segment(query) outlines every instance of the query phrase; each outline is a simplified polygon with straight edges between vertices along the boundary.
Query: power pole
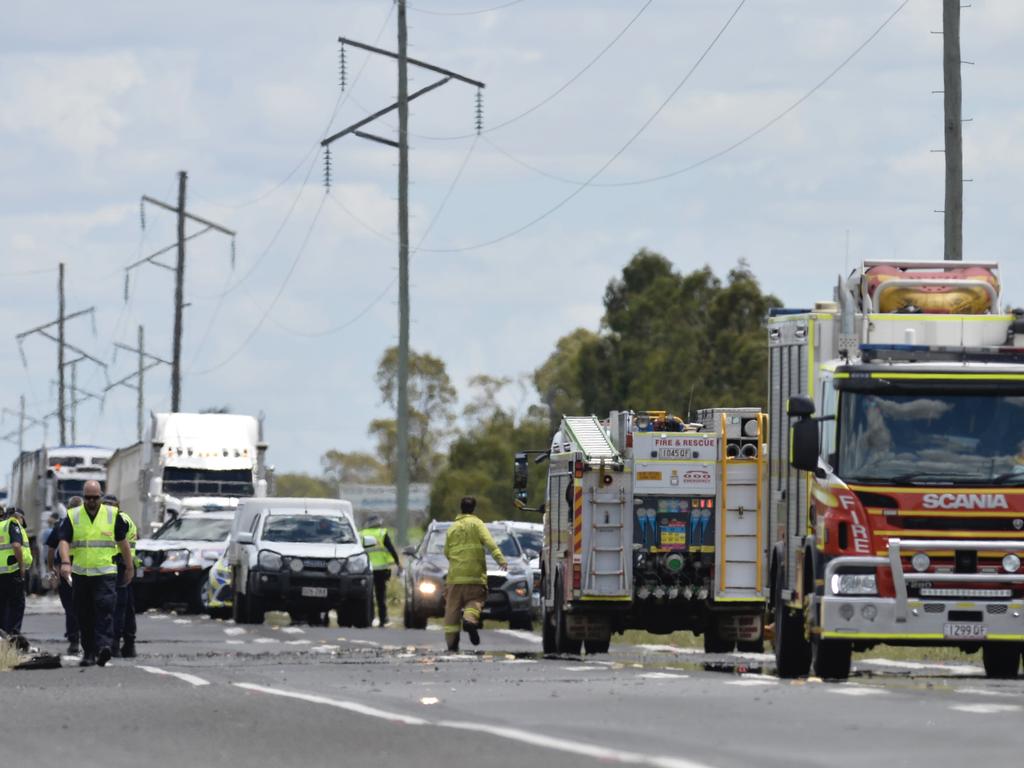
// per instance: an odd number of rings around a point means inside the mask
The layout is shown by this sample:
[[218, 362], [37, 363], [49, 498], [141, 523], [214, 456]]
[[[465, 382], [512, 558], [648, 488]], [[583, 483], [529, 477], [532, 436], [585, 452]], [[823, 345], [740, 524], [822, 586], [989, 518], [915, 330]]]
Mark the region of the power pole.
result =
[[[69, 413], [70, 434], [71, 444], [77, 444], [77, 406], [90, 399], [99, 400], [102, 409], [103, 396], [92, 393], [77, 386], [77, 376], [76, 371], [78, 362], [82, 362], [85, 358], [80, 356], [71, 360], [65, 360], [65, 367], [71, 369], [70, 384], [67, 388], [67, 395], [65, 399]], [[58, 411], [54, 411], [46, 417], [58, 415]], [[60, 382], [50, 382], [58, 386]]]
[[[25, 338], [33, 334], [39, 334], [57, 344], [57, 376], [58, 404], [56, 409], [51, 415], [57, 415], [60, 428], [60, 444], [67, 444], [67, 411], [65, 373], [65, 368], [68, 363], [66, 359], [66, 350], [70, 350], [79, 355], [75, 362], [85, 358], [105, 369], [107, 364], [78, 347], [67, 342], [65, 328], [67, 321], [86, 315], [92, 315], [94, 323], [95, 306], [68, 314], [65, 309], [64, 265], [62, 262], [59, 266], [58, 291], [58, 319], [15, 335], [23, 363], [27, 368], [27, 363], [22, 346]], [[56, 325], [56, 335], [49, 331]]]
[[77, 407], [75, 394], [77, 389], [77, 380], [76, 373], [78, 360], [70, 362], [71, 374], [71, 401], [70, 406], [71, 444], [77, 444], [76, 425], [76, 419]]
[[[137, 439], [141, 442], [143, 438], [144, 424], [144, 376], [145, 372], [159, 365], [173, 365], [173, 363], [146, 352], [144, 345], [144, 330], [142, 325], [139, 325], [137, 335], [137, 347], [132, 347], [115, 341], [115, 348], [125, 350], [137, 354], [137, 364], [136, 371], [115, 382], [108, 385], [103, 392], [106, 392], [118, 386], [123, 386], [137, 391]], [[134, 384], [130, 383], [132, 379], [138, 379]], [[147, 364], [147, 359], [154, 361]]]
[[[408, 57], [406, 0], [397, 0], [398, 52], [392, 52], [343, 37], [339, 38], [341, 62], [341, 88], [345, 88], [345, 46], [350, 46], [397, 60], [398, 74], [398, 97], [395, 103], [378, 111], [323, 140], [320, 145], [325, 148], [325, 182], [329, 190], [331, 178], [330, 144], [348, 134], [397, 148], [399, 153], [398, 204], [399, 257], [399, 340], [398, 349], [396, 479], [397, 503], [396, 535], [400, 546], [408, 542], [409, 434], [408, 384], [410, 340], [409, 251], [409, 153], [408, 142], [409, 102], [453, 80], [458, 80], [477, 88], [476, 131], [482, 131], [481, 115], [483, 83], [429, 63]], [[358, 130], [380, 117], [398, 110], [398, 137], [397, 141]], [[443, 75], [441, 79], [410, 94], [408, 90], [408, 68], [409, 64]]]
[[963, 257], [962, 230], [963, 214], [962, 104], [960, 33], [961, 0], [943, 0], [943, 51], [945, 163], [944, 260], [961, 261]]
[[[22, 394], [19, 398], [19, 410], [15, 412], [5, 407], [1, 410], [3, 415], [16, 415], [18, 419], [18, 428], [0, 437], [0, 440], [17, 443], [19, 460], [24, 451], [24, 436], [26, 429], [26, 420], [33, 426], [42, 426], [45, 434], [45, 420], [33, 417], [25, 413], [25, 398]], [[18, 484], [19, 493], [23, 488], [24, 464], [19, 461]], [[13, 476], [10, 482], [14, 482]]]
[[[181, 354], [183, 330], [183, 311], [186, 305], [184, 298], [184, 282], [186, 251], [185, 246], [186, 242], [211, 230], [215, 230], [231, 237], [231, 264], [233, 269], [234, 261], [236, 232], [224, 226], [190, 213], [186, 209], [186, 194], [187, 172], [179, 171], [179, 178], [177, 207], [143, 194], [140, 205], [142, 228], [146, 227], [144, 209], [146, 203], [157, 206], [175, 214], [177, 219], [177, 235], [176, 242], [126, 267], [125, 300], [128, 293], [128, 275], [131, 270], [148, 263], [175, 272], [174, 313], [174, 327], [172, 345], [171, 380], [172, 412], [180, 412], [181, 386]], [[175, 249], [177, 253], [176, 265], [172, 266], [156, 260], [158, 256]], [[203, 229], [186, 237], [186, 219], [204, 225]]]

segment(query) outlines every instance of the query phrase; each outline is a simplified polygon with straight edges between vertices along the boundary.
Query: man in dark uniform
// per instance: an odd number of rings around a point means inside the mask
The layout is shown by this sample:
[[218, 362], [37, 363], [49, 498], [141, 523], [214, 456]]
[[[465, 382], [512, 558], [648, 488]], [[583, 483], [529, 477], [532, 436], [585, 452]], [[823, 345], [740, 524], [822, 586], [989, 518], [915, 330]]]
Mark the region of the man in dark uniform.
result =
[[8, 508], [7, 512], [0, 512], [0, 629], [10, 635], [19, 636], [25, 606], [25, 589], [24, 585], [25, 571], [24, 549], [27, 545], [27, 539], [13, 514], [14, 508]]
[[[55, 564], [55, 558], [59, 546], [63, 517], [59, 522], [54, 525], [48, 537], [44, 543], [47, 548], [46, 563], [48, 571], [57, 585], [58, 593], [65, 615], [65, 637], [68, 641], [67, 654], [76, 656], [80, 651], [79, 628], [73, 604], [72, 587], [65, 579], [60, 578], [59, 569], [59, 561]], [[79, 496], [75, 496], [68, 499], [67, 510], [83, 505], [83, 499]]]
[[127, 538], [129, 530], [128, 524], [115, 508], [101, 503], [101, 490], [98, 481], [90, 480], [85, 483], [83, 494], [83, 506], [70, 509], [61, 527], [59, 551], [61, 558], [60, 570], [61, 578], [72, 582], [74, 606], [80, 626], [83, 655], [80, 666], [104, 665], [111, 659], [113, 642], [113, 617], [116, 600], [117, 568], [115, 557], [119, 552], [125, 565], [123, 582], [130, 583], [134, 576], [134, 565]]
[[[135, 643], [137, 627], [136, 623], [133, 584], [124, 582], [125, 565], [118, 554], [118, 562], [116, 600], [113, 624], [114, 630], [112, 653], [114, 657], [134, 658], [136, 656]], [[118, 509], [118, 513], [129, 525], [128, 541], [134, 558], [134, 549], [137, 531], [133, 522], [127, 514], [119, 510], [119, 500], [113, 493], [108, 493], [103, 496], [103, 503]]]

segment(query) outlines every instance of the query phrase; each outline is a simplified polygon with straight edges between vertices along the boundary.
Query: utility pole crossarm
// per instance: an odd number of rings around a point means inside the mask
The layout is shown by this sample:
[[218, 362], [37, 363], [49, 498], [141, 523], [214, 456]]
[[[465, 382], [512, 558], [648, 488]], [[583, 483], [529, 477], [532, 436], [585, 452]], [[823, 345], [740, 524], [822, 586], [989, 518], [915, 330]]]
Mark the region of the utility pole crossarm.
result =
[[[127, 383], [131, 380], [138, 377], [138, 372], [134, 372], [121, 379], [108, 385], [104, 390], [104, 393], [118, 386], [125, 386], [131, 389], [135, 390], [139, 389], [137, 385]], [[166, 364], [165, 360], [158, 362], [150, 363], [143, 367], [143, 371], [148, 371], [162, 364]]]
[[[62, 346], [75, 352], [85, 358], [106, 369], [108, 364], [94, 357], [77, 347], [65, 341]], [[45, 331], [38, 331], [42, 336], [55, 342], [60, 343], [59, 338]]]
[[[326, 138], [321, 141], [321, 146], [326, 146], [332, 143], [338, 139], [350, 133], [355, 133], [357, 129], [362, 127], [370, 123], [388, 113], [399, 109], [401, 102], [397, 102], [387, 107], [382, 109], [338, 132]], [[407, 101], [410, 101], [423, 95], [449, 82], [451, 78], [447, 77], [413, 93], [408, 96]]]
[[[175, 267], [158, 262], [153, 260], [158, 256], [162, 255], [177, 248], [177, 242], [151, 254], [125, 267], [125, 271], [129, 271], [147, 263], [150, 263], [173, 271]], [[210, 231], [214, 227], [206, 226], [205, 228], [186, 237], [186, 241], [196, 238]]]
[[[486, 87], [484, 83], [464, 76], [450, 70], [409, 57], [403, 57], [407, 63], [459, 80], [482, 89]], [[343, 45], [350, 45], [357, 48], [389, 57], [398, 60], [401, 55], [393, 52], [343, 37], [339, 37], [337, 41]]]
[[[46, 329], [59, 324], [61, 320], [56, 320], [45, 324], [17, 334], [15, 335], [15, 339], [19, 341], [32, 334], [44, 331]], [[87, 314], [91, 314], [95, 312], [95, 307], [89, 307], [91, 308], [64, 315], [64, 322]]]
[[115, 342], [114, 347], [137, 354], [142, 354], [147, 358], [154, 360], [156, 363], [160, 363], [168, 365], [172, 365], [172, 362], [159, 357], [147, 351], [140, 351], [139, 349], [120, 342]]
[[[193, 214], [186, 211], [183, 216], [204, 225], [209, 229], [214, 229], [232, 237], [237, 236], [236, 232], [225, 227]], [[174, 213], [178, 213], [178, 207], [169, 204], [143, 194], [142, 201], [150, 203]], [[168, 249], [169, 250], [177, 247], [177, 243]]]

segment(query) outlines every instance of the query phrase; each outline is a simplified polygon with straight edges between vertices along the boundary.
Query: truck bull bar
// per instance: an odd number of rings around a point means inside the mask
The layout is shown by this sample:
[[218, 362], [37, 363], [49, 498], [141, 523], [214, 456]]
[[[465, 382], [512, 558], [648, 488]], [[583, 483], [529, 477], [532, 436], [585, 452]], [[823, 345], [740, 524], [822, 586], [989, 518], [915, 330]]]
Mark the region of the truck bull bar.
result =
[[906, 622], [908, 615], [908, 601], [907, 582], [986, 583], [1024, 584], [1024, 569], [1016, 573], [991, 574], [969, 573], [904, 572], [902, 558], [904, 551], [943, 550], [986, 552], [1007, 552], [1024, 553], [1024, 541], [975, 541], [932, 539], [917, 539], [909, 541], [893, 538], [888, 540], [888, 556], [842, 556], [832, 559], [826, 566], [824, 587], [827, 595], [842, 596], [832, 590], [832, 577], [842, 569], [856, 567], [889, 567], [892, 573], [895, 595], [895, 621]]

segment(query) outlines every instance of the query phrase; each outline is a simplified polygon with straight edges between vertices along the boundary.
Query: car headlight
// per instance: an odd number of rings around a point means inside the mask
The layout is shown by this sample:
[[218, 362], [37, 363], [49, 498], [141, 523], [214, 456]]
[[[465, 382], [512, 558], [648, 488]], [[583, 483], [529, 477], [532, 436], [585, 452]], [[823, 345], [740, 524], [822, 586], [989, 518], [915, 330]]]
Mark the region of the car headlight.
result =
[[188, 567], [189, 555], [189, 550], [185, 549], [166, 550], [161, 568], [167, 570], [180, 570]]
[[529, 593], [529, 587], [526, 581], [516, 581], [512, 586], [513, 590], [517, 596], [522, 597], [526, 597]]
[[328, 561], [326, 568], [328, 573], [335, 576], [340, 574], [343, 566], [342, 562], [336, 559], [333, 559]]
[[872, 595], [877, 594], [876, 576], [872, 574], [834, 574], [831, 579], [831, 589], [834, 595]]
[[304, 564], [301, 558], [291, 558], [288, 563], [290, 571], [294, 573], [299, 573], [304, 569]]
[[419, 582], [417, 589], [420, 593], [426, 595], [433, 595], [437, 592], [438, 586], [433, 582], [425, 580]]
[[364, 552], [347, 559], [345, 563], [345, 570], [349, 573], [360, 573], [368, 569], [369, 561], [368, 557]]
[[257, 560], [259, 567], [266, 570], [277, 571], [282, 569], [284, 564], [283, 557], [278, 553], [266, 550], [260, 550]]

